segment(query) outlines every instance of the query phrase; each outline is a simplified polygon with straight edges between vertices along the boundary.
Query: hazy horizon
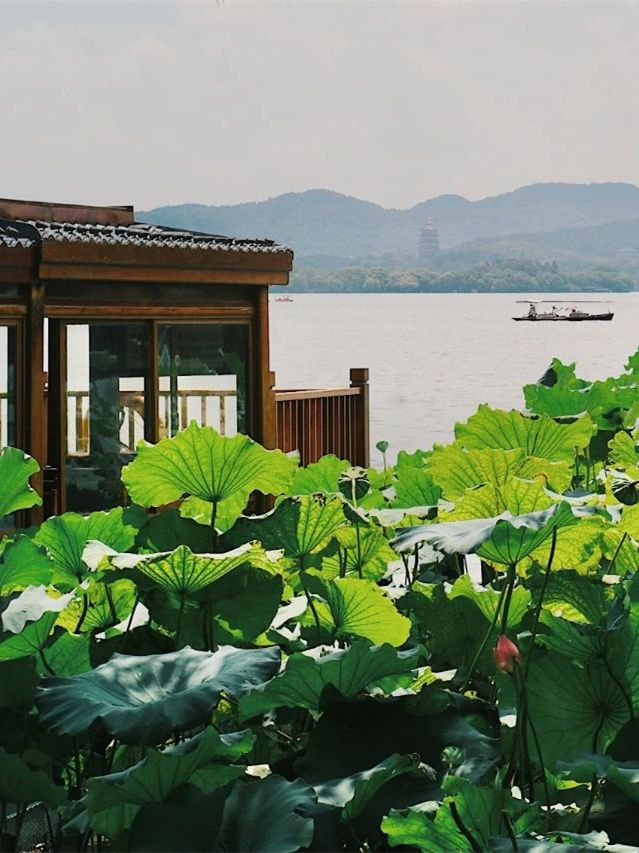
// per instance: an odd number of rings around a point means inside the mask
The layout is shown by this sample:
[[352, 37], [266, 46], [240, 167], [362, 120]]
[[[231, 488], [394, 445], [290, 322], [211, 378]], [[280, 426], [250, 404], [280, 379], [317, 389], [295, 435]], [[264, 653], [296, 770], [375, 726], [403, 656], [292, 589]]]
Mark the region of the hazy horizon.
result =
[[639, 23], [639, 4], [624, 2], [449, 2], [290, 0], [93, 0], [5, 0], [0, 3], [0, 67], [6, 90], [0, 196], [89, 203], [133, 203], [138, 210], [177, 203], [236, 204], [319, 187], [367, 200], [387, 208], [406, 209], [427, 198], [451, 194], [477, 200], [534, 183], [639, 182], [639, 162], [635, 156], [639, 131], [639, 113], [634, 108], [633, 82], [639, 75], [639, 56], [635, 44]]

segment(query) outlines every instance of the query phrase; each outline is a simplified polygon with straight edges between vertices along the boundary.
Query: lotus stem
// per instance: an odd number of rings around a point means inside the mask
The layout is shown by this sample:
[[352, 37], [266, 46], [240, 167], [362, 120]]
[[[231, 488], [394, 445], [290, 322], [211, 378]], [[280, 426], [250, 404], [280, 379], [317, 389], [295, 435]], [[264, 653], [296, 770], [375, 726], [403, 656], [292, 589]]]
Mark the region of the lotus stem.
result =
[[508, 571], [508, 575], [505, 588], [506, 592], [501, 618], [501, 634], [505, 634], [507, 629], [509, 610], [515, 583], [516, 579], [516, 564], [510, 564]]
[[507, 584], [505, 584], [501, 592], [493, 618], [487, 631], [474, 657], [469, 670], [460, 688], [460, 693], [463, 693], [471, 678], [477, 664], [494, 630], [498, 620], [500, 611], [504, 600], [507, 588]]
[[524, 668], [524, 682], [527, 682], [532, 654], [537, 634], [540, 616], [543, 603], [550, 577], [556, 548], [557, 534], [557, 528], [553, 527], [552, 533], [551, 544], [543, 582], [535, 610], [534, 614], [528, 653]]
[[455, 823], [462, 834], [466, 839], [474, 852], [481, 853], [482, 849], [463, 822], [460, 815], [455, 800], [450, 800], [449, 805], [450, 811]]
[[624, 543], [627, 537], [627, 531], [624, 532], [618, 545], [608, 566], [607, 572], [608, 570], [609, 574], [612, 567], [613, 567], [618, 555], [619, 554]]

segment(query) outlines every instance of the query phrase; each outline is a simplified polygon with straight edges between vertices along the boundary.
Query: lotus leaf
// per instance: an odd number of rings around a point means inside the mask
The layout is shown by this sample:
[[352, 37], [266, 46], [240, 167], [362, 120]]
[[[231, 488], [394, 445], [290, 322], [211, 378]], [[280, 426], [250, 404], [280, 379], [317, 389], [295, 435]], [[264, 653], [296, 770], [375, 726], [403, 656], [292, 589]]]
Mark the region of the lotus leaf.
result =
[[373, 581], [355, 578], [339, 578], [325, 582], [317, 578], [310, 588], [319, 591], [326, 603], [319, 602], [316, 607], [320, 620], [336, 636], [340, 638], [353, 636], [365, 638], [378, 645], [386, 643], [399, 648], [406, 641], [410, 632], [410, 620], [398, 613], [393, 603]]
[[16, 634], [20, 633], [28, 622], [38, 621], [46, 612], [61, 612], [75, 596], [75, 591], [64, 595], [54, 592], [51, 596], [47, 587], [43, 586], [30, 586], [10, 602], [1, 614], [0, 618], [3, 630]]
[[418, 665], [419, 652], [397, 652], [391, 645], [371, 646], [363, 640], [353, 642], [349, 649], [330, 652], [316, 658], [308, 654], [296, 653], [288, 658], [284, 672], [269, 682], [253, 690], [240, 700], [240, 718], [246, 720], [271, 709], [282, 707], [298, 707], [310, 709], [319, 709], [324, 689], [330, 685], [346, 698], [356, 696], [369, 684], [387, 675], [410, 671]]
[[356, 574], [365, 578], [377, 581], [384, 577], [388, 569], [389, 563], [397, 560], [398, 556], [389, 545], [381, 529], [374, 527], [366, 527], [358, 531], [351, 527], [342, 527], [336, 533], [336, 537], [341, 547], [334, 553], [322, 558], [322, 575], [329, 578], [338, 576], [343, 570], [345, 574]]
[[0, 801], [13, 803], [28, 804], [35, 802], [41, 802], [53, 807], [60, 805], [65, 801], [66, 797], [63, 789], [56, 787], [49, 777], [41, 770], [33, 770], [17, 755], [7, 754], [4, 750], [0, 750]]
[[390, 506], [397, 508], [430, 507], [436, 506], [442, 493], [441, 487], [435, 484], [431, 475], [424, 470], [410, 467], [405, 467], [399, 470], [395, 486], [395, 497]]
[[136, 459], [122, 470], [122, 479], [133, 501], [143, 506], [163, 506], [186, 497], [180, 508], [181, 514], [222, 530], [228, 529], [244, 509], [251, 493], [256, 490], [266, 494], [278, 495], [287, 489], [297, 467], [297, 461], [278, 450], [268, 451], [246, 436], [239, 434], [232, 437], [222, 436], [211, 427], [201, 427], [192, 421], [187, 428], [172, 438], [164, 438], [156, 445], [140, 444]]
[[31, 508], [42, 503], [41, 498], [29, 483], [30, 478], [41, 469], [37, 461], [20, 450], [12, 447], [5, 447], [0, 450], [0, 519], [19, 510]]
[[18, 591], [26, 590], [30, 586], [48, 585], [56, 579], [55, 568], [53, 563], [42, 549], [36, 546], [30, 538], [25, 535], [20, 535], [6, 546], [0, 558], [0, 596], [6, 596]]
[[296, 471], [286, 493], [289, 496], [309, 495], [314, 493], [335, 494], [339, 492], [339, 477], [351, 466], [348, 461], [340, 459], [334, 455], [325, 455], [319, 461], [300, 468]]
[[194, 554], [188, 546], [180, 545], [172, 552], [140, 555], [128, 554], [111, 555], [108, 560], [116, 569], [134, 568], [150, 579], [159, 586], [179, 594], [195, 593], [203, 589], [233, 570], [251, 561], [252, 554], [257, 550], [252, 543], [247, 543], [229, 552], [212, 554]]
[[486, 405], [481, 405], [477, 413], [470, 418], [466, 424], [458, 424], [455, 429], [456, 438], [460, 445], [468, 449], [481, 449], [488, 448], [509, 450], [514, 449], [523, 451], [524, 455], [537, 457], [559, 462], [572, 462], [574, 458], [575, 448], [585, 448], [596, 431], [596, 427], [588, 416], [584, 416], [569, 424], [559, 424], [544, 414], [537, 418], [527, 417], [516, 411], [507, 411], [492, 409]]
[[183, 731], [205, 722], [222, 692], [237, 699], [256, 685], [269, 679], [279, 668], [279, 650], [273, 648], [250, 650], [222, 647], [216, 653], [198, 652], [187, 647], [177, 652], [160, 655], [132, 656], [116, 654], [106, 663], [89, 672], [67, 678], [51, 678], [45, 680], [37, 698], [42, 721], [54, 732], [62, 734], [76, 734], [86, 731], [96, 720], [100, 720], [108, 732], [124, 742], [158, 744], [175, 731]]
[[286, 556], [298, 562], [303, 568], [306, 559], [324, 548], [340, 527], [346, 523], [343, 509], [344, 505], [340, 498], [329, 498], [319, 495], [305, 495], [298, 498], [289, 498], [280, 503], [272, 512], [257, 518], [242, 518], [225, 538], [229, 544], [236, 545], [257, 539], [266, 550], [283, 549]]
[[106, 512], [95, 512], [85, 516], [72, 512], [48, 519], [40, 527], [34, 537], [34, 542], [44, 548], [54, 562], [57, 570], [73, 579], [81, 579], [87, 575], [87, 566], [83, 559], [83, 553], [88, 541], [95, 540], [115, 550], [125, 551], [132, 547], [143, 516], [139, 511], [119, 507]]
[[254, 737], [250, 731], [244, 731], [221, 735], [210, 727], [196, 736], [163, 752], [152, 750], [139, 762], [123, 771], [96, 778], [89, 783], [86, 806], [94, 830], [113, 838], [129, 828], [140, 807], [151, 802], [161, 803], [180, 785], [189, 782], [205, 792], [210, 792], [243, 774], [245, 768], [227, 763], [246, 754], [253, 745]]

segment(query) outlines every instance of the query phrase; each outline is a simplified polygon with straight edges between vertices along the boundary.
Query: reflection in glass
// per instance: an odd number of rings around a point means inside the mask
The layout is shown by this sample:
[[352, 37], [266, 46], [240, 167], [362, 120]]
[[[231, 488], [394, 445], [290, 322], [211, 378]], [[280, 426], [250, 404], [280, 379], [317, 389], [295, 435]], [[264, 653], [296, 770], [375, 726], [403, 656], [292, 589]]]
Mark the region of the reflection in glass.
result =
[[16, 418], [16, 328], [12, 326], [0, 326], [0, 448], [8, 445], [15, 446], [17, 441]]
[[66, 413], [67, 435], [67, 509], [85, 511], [109, 508], [124, 502], [125, 496], [120, 479], [120, 470], [133, 456], [137, 443], [144, 437], [146, 388], [149, 381], [150, 337], [147, 325], [139, 323], [93, 323], [67, 326], [67, 408]]
[[177, 324], [160, 326], [158, 340], [159, 380], [159, 423], [161, 436], [173, 436], [194, 419], [199, 425], [214, 426], [221, 434], [230, 435], [247, 430], [247, 371], [248, 337], [246, 326], [238, 324]]

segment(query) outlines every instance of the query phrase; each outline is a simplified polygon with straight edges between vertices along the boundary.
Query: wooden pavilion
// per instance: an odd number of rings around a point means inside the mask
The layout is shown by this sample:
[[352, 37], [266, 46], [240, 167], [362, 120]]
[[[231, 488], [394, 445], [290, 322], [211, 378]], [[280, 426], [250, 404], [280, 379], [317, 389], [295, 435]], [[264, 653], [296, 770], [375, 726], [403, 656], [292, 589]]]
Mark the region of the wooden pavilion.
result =
[[368, 371], [351, 370], [351, 387], [337, 389], [276, 391], [269, 365], [269, 285], [287, 285], [294, 252], [270, 240], [232, 238], [135, 222], [132, 206], [100, 207], [0, 200], [0, 444], [22, 447], [43, 465], [38, 487], [44, 495], [44, 509], [33, 511], [24, 523], [67, 510], [87, 511], [111, 507], [126, 500], [118, 474], [142, 438], [152, 442], [176, 433], [192, 420], [216, 427], [222, 434], [245, 432], [267, 446], [300, 450], [306, 464], [331, 451], [357, 464], [368, 465]]

